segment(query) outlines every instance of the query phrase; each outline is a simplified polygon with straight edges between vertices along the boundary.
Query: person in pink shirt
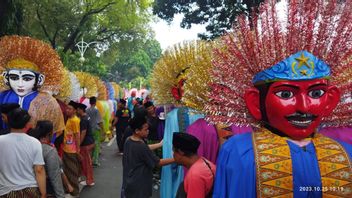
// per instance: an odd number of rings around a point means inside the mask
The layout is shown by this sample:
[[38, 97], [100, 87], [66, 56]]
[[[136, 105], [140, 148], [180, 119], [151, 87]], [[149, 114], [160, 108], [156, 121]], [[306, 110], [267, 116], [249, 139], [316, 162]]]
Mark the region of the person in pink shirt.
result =
[[186, 198], [200, 197], [198, 198], [210, 197], [212, 196], [212, 192], [214, 180], [214, 176], [216, 171], [216, 167], [213, 163], [202, 157], [197, 155], [197, 151], [200, 144], [200, 142], [197, 138], [192, 135], [185, 133], [180, 132], [173, 134], [173, 142], [172, 140], [174, 155], [175, 163], [185, 166], [188, 170], [184, 180], [180, 185], [177, 192], [176, 198]]

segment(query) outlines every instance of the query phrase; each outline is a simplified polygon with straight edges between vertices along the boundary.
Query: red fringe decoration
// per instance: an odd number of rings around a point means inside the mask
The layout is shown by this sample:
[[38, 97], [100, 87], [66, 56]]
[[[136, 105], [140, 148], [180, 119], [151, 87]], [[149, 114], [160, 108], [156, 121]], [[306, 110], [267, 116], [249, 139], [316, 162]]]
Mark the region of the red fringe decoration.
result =
[[[272, 66], [289, 56], [301, 50], [307, 50], [330, 65], [332, 73], [331, 83], [338, 86], [344, 99], [351, 97], [352, 79], [352, 0], [341, 1], [335, 0], [290, 0], [285, 9], [279, 12], [276, 6], [276, 0], [268, 0], [259, 7], [259, 13], [252, 12], [250, 19], [243, 15], [237, 18], [237, 23], [228, 35], [223, 36], [222, 41], [223, 46], [214, 51], [212, 77], [214, 82], [210, 84], [209, 103], [205, 108], [208, 120], [214, 123], [233, 124], [247, 126], [255, 123], [247, 111], [243, 97], [246, 89], [252, 86], [251, 80], [255, 74]], [[325, 118], [325, 124], [329, 126], [352, 126], [352, 108], [350, 104], [342, 101], [337, 107], [331, 116]]]

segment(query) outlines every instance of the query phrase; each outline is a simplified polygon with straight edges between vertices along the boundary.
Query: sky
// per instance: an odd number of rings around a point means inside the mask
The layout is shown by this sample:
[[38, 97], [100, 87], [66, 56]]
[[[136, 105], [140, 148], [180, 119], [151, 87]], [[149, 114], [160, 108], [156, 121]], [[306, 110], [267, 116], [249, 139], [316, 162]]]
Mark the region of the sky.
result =
[[[180, 27], [180, 24], [182, 20], [183, 16], [183, 14], [178, 14], [176, 15], [175, 15], [174, 19], [170, 25], [167, 24], [167, 22], [159, 18], [157, 22], [155, 22], [151, 23], [151, 26], [155, 32], [156, 36], [156, 38], [159, 42], [161, 46], [162, 50], [164, 50], [168, 48], [168, 47], [185, 40], [191, 40], [198, 39], [197, 34], [206, 32], [205, 27], [207, 25], [193, 24], [191, 29], [184, 29]], [[284, 19], [285, 17], [285, 11], [287, 2], [286, 0], [282, 0], [276, 5], [276, 9], [280, 10], [279, 11], [279, 18]]]
[[155, 32], [156, 36], [156, 38], [159, 42], [161, 46], [162, 50], [164, 50], [168, 48], [168, 47], [185, 40], [193, 40], [198, 39], [196, 34], [205, 32], [205, 25], [195, 25], [193, 24], [191, 29], [184, 29], [180, 27], [180, 24], [182, 20], [182, 14], [177, 14], [179, 15], [175, 15], [174, 19], [170, 25], [167, 24], [167, 22], [159, 18], [157, 22], [152, 23], [151, 26]]

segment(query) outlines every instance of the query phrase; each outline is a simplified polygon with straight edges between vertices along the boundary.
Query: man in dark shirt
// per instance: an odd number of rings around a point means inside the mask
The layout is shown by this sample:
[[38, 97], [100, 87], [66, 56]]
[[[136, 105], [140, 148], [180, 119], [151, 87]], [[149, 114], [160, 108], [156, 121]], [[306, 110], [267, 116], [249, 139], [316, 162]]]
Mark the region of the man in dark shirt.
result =
[[122, 154], [123, 154], [124, 146], [124, 137], [123, 139], [125, 129], [127, 128], [129, 120], [131, 117], [131, 113], [129, 109], [127, 108], [126, 107], [126, 102], [124, 99], [120, 99], [118, 105], [118, 109], [116, 113], [113, 125], [116, 127], [116, 141], [119, 149], [119, 153]]
[[16, 103], [5, 103], [0, 105], [0, 110], [3, 123], [2, 127], [1, 125], [0, 135], [4, 135], [10, 133], [10, 129], [7, 127], [8, 119], [7, 117], [8, 113], [15, 109], [20, 107], [20, 105]]
[[152, 102], [149, 101], [144, 104], [144, 107], [147, 111], [147, 120], [149, 127], [149, 129], [148, 140], [153, 141], [153, 144], [156, 141], [160, 141], [158, 138], [158, 132], [157, 132], [160, 121], [159, 117], [156, 114], [156, 109]]
[[92, 129], [89, 122], [90, 118], [88, 116], [86, 112], [86, 108], [87, 106], [83, 104], [78, 104], [77, 107], [77, 115], [79, 116], [80, 120], [80, 137], [81, 143], [80, 147], [81, 147], [80, 151], [82, 170], [83, 175], [86, 177], [86, 181], [82, 181], [81, 184], [83, 185], [87, 185], [91, 186], [95, 185], [93, 175], [93, 171], [91, 154], [93, 149], [95, 145], [94, 142], [94, 138], [92, 134]]
[[162, 143], [151, 145], [147, 145], [144, 140], [148, 135], [148, 125], [145, 117], [134, 117], [130, 122], [130, 126], [134, 134], [128, 138], [125, 143], [125, 152], [123, 156], [123, 183], [121, 197], [145, 198], [152, 196], [152, 172], [153, 168], [157, 166], [161, 166], [170, 164], [174, 162], [174, 158], [162, 159], [158, 158], [151, 150], [162, 147]]

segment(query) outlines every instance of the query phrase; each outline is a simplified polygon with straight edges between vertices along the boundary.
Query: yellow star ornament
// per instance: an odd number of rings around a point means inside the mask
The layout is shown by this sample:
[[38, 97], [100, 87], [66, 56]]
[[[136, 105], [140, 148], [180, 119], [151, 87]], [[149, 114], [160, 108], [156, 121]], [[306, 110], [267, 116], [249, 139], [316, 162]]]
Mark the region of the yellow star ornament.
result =
[[296, 60], [297, 62], [298, 60], [298, 69], [299, 69], [303, 66], [301, 65], [306, 65], [309, 69], [310, 67], [308, 63], [309, 58], [304, 56], [303, 52], [299, 58], [295, 58]]

